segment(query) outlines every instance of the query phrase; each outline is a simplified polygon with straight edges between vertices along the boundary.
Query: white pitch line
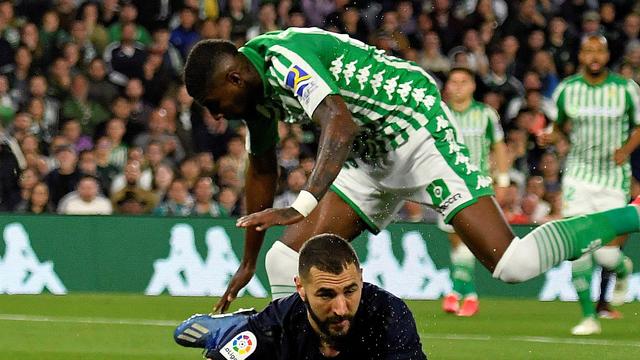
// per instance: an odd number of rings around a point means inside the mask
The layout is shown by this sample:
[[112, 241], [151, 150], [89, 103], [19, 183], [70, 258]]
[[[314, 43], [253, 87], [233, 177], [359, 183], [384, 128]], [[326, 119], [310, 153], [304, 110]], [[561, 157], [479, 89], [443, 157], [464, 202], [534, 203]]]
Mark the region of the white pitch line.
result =
[[179, 321], [144, 319], [130, 319], [110, 318], [76, 317], [61, 317], [43, 316], [16, 314], [0, 314], [0, 321], [13, 321], [36, 322], [69, 323], [93, 324], [116, 325], [154, 326], [165, 327], [175, 327], [181, 323]]
[[421, 338], [440, 340], [452, 340], [475, 341], [511, 341], [537, 343], [559, 344], [582, 345], [609, 346], [640, 347], [640, 342], [634, 342], [598, 339], [561, 338], [557, 337], [516, 336], [500, 336], [478, 335], [468, 334], [470, 335], [456, 334], [430, 334], [420, 333]]
[[[640, 342], [634, 342], [610, 340], [549, 337], [523, 336], [499, 336], [464, 334], [432, 334], [420, 333], [421, 338], [427, 339], [442, 340], [481, 341], [510, 341], [534, 343], [562, 344], [579, 345], [610, 346], [640, 347]], [[45, 316], [17, 314], [0, 314], [0, 321], [46, 322], [53, 323], [75, 323], [84, 324], [148, 326], [165, 327], [176, 327], [181, 321], [144, 319], [99, 318], [87, 317], [67, 317]]]

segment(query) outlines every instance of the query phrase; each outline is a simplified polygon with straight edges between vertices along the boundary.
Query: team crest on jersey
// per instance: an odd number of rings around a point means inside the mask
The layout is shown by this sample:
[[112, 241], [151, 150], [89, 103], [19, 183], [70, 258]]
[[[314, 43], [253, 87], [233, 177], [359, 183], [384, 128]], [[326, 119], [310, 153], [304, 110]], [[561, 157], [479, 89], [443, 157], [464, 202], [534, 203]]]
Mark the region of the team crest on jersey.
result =
[[248, 331], [244, 331], [236, 336], [223, 347], [220, 351], [224, 358], [228, 360], [242, 360], [247, 359], [250, 355], [254, 353], [257, 347], [257, 340], [255, 336], [252, 332]]
[[290, 69], [287, 75], [285, 83], [289, 87], [294, 91], [297, 96], [302, 96], [305, 88], [310, 85], [310, 81], [313, 77], [307, 73], [307, 72], [297, 65], [293, 65]]

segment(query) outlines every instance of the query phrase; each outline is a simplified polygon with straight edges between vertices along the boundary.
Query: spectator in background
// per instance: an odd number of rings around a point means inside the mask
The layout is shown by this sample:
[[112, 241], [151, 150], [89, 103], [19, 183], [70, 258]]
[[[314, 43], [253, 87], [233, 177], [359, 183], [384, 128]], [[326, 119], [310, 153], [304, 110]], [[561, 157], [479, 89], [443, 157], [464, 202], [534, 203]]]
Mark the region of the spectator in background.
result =
[[183, 179], [177, 178], [172, 181], [168, 189], [166, 199], [160, 202], [160, 204], [154, 209], [153, 214], [163, 216], [190, 216], [193, 208], [193, 199], [188, 191], [188, 185]]
[[200, 39], [200, 36], [196, 30], [197, 10], [189, 7], [185, 7], [180, 12], [180, 24], [171, 32], [170, 43], [178, 49], [184, 60], [186, 58], [191, 47]]
[[281, 141], [281, 148], [278, 154], [278, 162], [280, 167], [284, 168], [286, 173], [294, 169], [299, 166], [300, 146], [297, 138], [293, 136], [289, 136]]
[[99, 6], [96, 2], [88, 1], [83, 3], [80, 12], [80, 18], [87, 34], [87, 39], [95, 48], [97, 54], [102, 54], [109, 41], [109, 35], [106, 29], [99, 22]]
[[228, 16], [231, 20], [232, 29], [231, 32], [231, 37], [233, 41], [238, 40], [244, 42], [246, 39], [247, 30], [253, 25], [253, 20], [250, 13], [245, 8], [245, 4], [244, 0], [228, 0], [227, 5], [227, 9], [224, 16]]
[[98, 124], [108, 119], [109, 115], [108, 111], [104, 109], [101, 105], [93, 101], [88, 98], [88, 91], [89, 91], [87, 78], [83, 75], [80, 74], [73, 76], [70, 89], [71, 93], [69, 98], [62, 103], [62, 115], [64, 119], [75, 119], [79, 121], [82, 127], [82, 134], [93, 134]]
[[80, 173], [77, 169], [77, 154], [73, 146], [68, 144], [67, 144], [57, 146], [54, 148], [55, 156], [58, 166], [46, 175], [45, 180], [49, 188], [50, 194], [50, 200], [54, 208], [57, 208], [60, 201], [64, 196], [73, 191], [74, 191], [81, 177]]
[[515, 97], [524, 95], [524, 90], [521, 82], [514, 76], [508, 73], [507, 72], [507, 66], [505, 54], [501, 51], [494, 51], [489, 58], [490, 69], [488, 74], [481, 78], [485, 91], [491, 91], [501, 94], [507, 103]]
[[[111, 194], [113, 199], [113, 195], [118, 193], [132, 185], [131, 182], [135, 180], [135, 186], [143, 190], [148, 191], [152, 190], [153, 176], [152, 171], [144, 170], [143, 172], [143, 164], [140, 160], [135, 159], [130, 156], [126, 164], [122, 173], [113, 178], [109, 190], [109, 194]], [[156, 201], [149, 210], [151, 211], [157, 203]]]
[[[148, 31], [143, 27], [136, 24], [136, 20], [138, 16], [138, 11], [136, 6], [130, 1], [125, 1], [120, 8], [119, 21], [115, 23], [108, 28], [110, 42], [124, 42], [126, 37], [128, 42], [138, 42], [145, 46], [149, 45], [151, 42], [151, 37]], [[130, 24], [132, 25], [131, 33], [126, 35], [125, 34], [125, 27]]]
[[12, 119], [15, 113], [18, 108], [18, 103], [9, 95], [10, 87], [9, 82], [6, 76], [0, 74], [0, 125], [7, 126]]
[[358, 8], [354, 6], [347, 6], [344, 10], [341, 15], [339, 28], [340, 32], [347, 34], [351, 37], [366, 43], [369, 37], [369, 32], [367, 27], [365, 23], [362, 19]]
[[59, 125], [60, 102], [55, 98], [48, 95], [48, 82], [45, 76], [41, 75], [35, 75], [29, 79], [29, 94], [31, 98], [37, 98], [42, 99], [44, 107], [43, 112], [44, 110], [43, 126], [49, 134], [54, 134], [57, 132]]
[[220, 37], [216, 20], [208, 18], [203, 20], [200, 26], [199, 33], [201, 39], [215, 39]]
[[279, 27], [277, 23], [277, 17], [275, 4], [270, 2], [263, 2], [260, 6], [258, 17], [258, 23], [247, 30], [247, 41], [261, 34], [271, 31], [279, 30]]
[[103, 187], [110, 189], [111, 181], [120, 171], [114, 166], [109, 161], [112, 148], [112, 144], [108, 137], [101, 137], [96, 141], [94, 150], [98, 173], [100, 178], [102, 182]]
[[189, 191], [192, 191], [196, 183], [201, 176], [198, 161], [196, 157], [192, 157], [190, 158], [186, 158], [180, 163], [179, 168], [179, 173], [178, 177], [183, 179], [187, 185]]
[[119, 170], [123, 169], [127, 159], [128, 147], [123, 141], [126, 129], [123, 119], [113, 118], [107, 122], [105, 135], [109, 140], [111, 144], [111, 152], [109, 156], [109, 163]]
[[43, 52], [42, 64], [50, 64], [53, 60], [59, 46], [66, 40], [68, 36], [64, 30], [60, 28], [60, 20], [57, 13], [54, 11], [50, 10], [45, 12], [42, 19], [42, 23], [39, 32], [39, 42]]
[[238, 216], [242, 213], [239, 204], [239, 193], [234, 188], [230, 187], [222, 187], [218, 196], [218, 202], [225, 212], [230, 216]]
[[[32, 131], [33, 124], [32, 117], [29, 113], [23, 113], [25, 112], [16, 114], [16, 115], [13, 121], [6, 130], [6, 133], [16, 140], [16, 141], [21, 142], [25, 138], [30, 135], [34, 135]], [[38, 138], [38, 141], [42, 140]]]
[[199, 177], [193, 188], [194, 200], [195, 200], [191, 212], [192, 216], [223, 217], [227, 216], [225, 210], [213, 199], [214, 191], [214, 185], [210, 177]]
[[131, 109], [130, 112], [130, 122], [134, 124], [146, 127], [149, 116], [153, 108], [144, 99], [144, 94], [145, 90], [142, 82], [139, 78], [129, 79], [126, 85], [125, 92], [126, 97], [129, 101]]
[[49, 201], [49, 190], [47, 184], [43, 182], [38, 181], [34, 185], [32, 189], [29, 194], [28, 198], [17, 206], [16, 211], [19, 212], [34, 214], [53, 213], [54, 211]]
[[212, 177], [215, 175], [215, 163], [212, 154], [207, 152], [200, 152], [196, 156], [200, 170], [201, 176]]
[[463, 26], [462, 22], [455, 17], [453, 11], [450, 0], [433, 0], [433, 8], [430, 14], [434, 30], [438, 33], [443, 43], [443, 49], [446, 54], [456, 45], [460, 44]]
[[[117, 213], [151, 213], [158, 202], [157, 196], [150, 189], [150, 180], [148, 188], [142, 186], [142, 177], [141, 166], [138, 161], [129, 161], [125, 167], [123, 176], [124, 184], [116, 191], [112, 191], [111, 200], [113, 207]], [[140, 205], [139, 209], [136, 205]]]
[[70, 32], [71, 37], [70, 41], [77, 46], [80, 56], [79, 55], [80, 61], [79, 67], [85, 69], [93, 59], [97, 57], [99, 53], [94, 44], [90, 39], [86, 24], [81, 20], [75, 20], [72, 24]]
[[60, 20], [60, 24], [61, 28], [65, 29], [69, 29], [72, 21], [76, 18], [77, 9], [76, 8], [76, 4], [74, 0], [58, 0], [56, 3], [55, 10], [57, 13]]
[[[149, 48], [149, 52], [161, 56], [162, 60], [161, 66], [162, 70], [168, 73], [173, 77], [177, 77], [181, 74], [183, 65], [182, 55], [170, 41], [171, 34], [167, 28], [162, 27], [157, 29], [153, 32], [153, 42]], [[206, 22], [213, 25], [217, 33], [217, 28], [215, 28], [215, 23], [212, 19], [207, 19]], [[211, 37], [215, 37], [216, 33]]]
[[69, 63], [64, 57], [59, 57], [54, 60], [52, 65], [49, 70], [49, 76], [48, 76], [50, 87], [50, 94], [57, 99], [66, 99], [69, 95], [72, 79]]
[[74, 119], [70, 119], [63, 123], [62, 127], [61, 134], [67, 140], [69, 144], [73, 145], [77, 153], [79, 153], [85, 150], [91, 150], [93, 147], [93, 143], [90, 137], [82, 134], [82, 129], [80, 123]]
[[104, 186], [109, 183], [111, 179], [104, 179], [98, 171], [98, 166], [97, 164], [95, 152], [91, 150], [84, 150], [79, 153], [79, 158], [77, 167], [79, 171], [82, 175], [89, 175], [95, 177], [98, 181], [100, 185], [100, 190], [104, 195], [109, 194], [109, 189]]
[[16, 49], [14, 57], [14, 63], [3, 66], [0, 72], [8, 78], [11, 89], [10, 94], [15, 102], [21, 104], [25, 102], [28, 94], [28, 81], [31, 76], [34, 75], [32, 67], [32, 56], [30, 52], [26, 47], [21, 46]]
[[[323, 27], [325, 18], [336, 9], [336, 0], [301, 0], [301, 8], [305, 14], [308, 14], [308, 26]], [[287, 19], [291, 5], [291, 1], [279, 1], [279, 11], [281, 23], [280, 25], [286, 27], [287, 23], [281, 21]]]
[[42, 46], [39, 40], [39, 35], [37, 27], [34, 23], [29, 22], [23, 25], [20, 30], [20, 43], [29, 50], [32, 56], [33, 61], [32, 62], [33, 68], [38, 72], [40, 72], [45, 64], [44, 61], [44, 54]]
[[35, 136], [31, 135], [27, 135], [20, 143], [20, 147], [23, 155], [26, 162], [26, 167], [30, 167], [38, 172], [38, 177], [41, 177], [49, 172], [49, 168], [46, 159], [46, 157], [41, 154], [40, 145], [39, 141]]
[[61, 199], [57, 209], [57, 213], [69, 215], [110, 215], [113, 211], [110, 201], [105, 197], [99, 193], [99, 184], [97, 179], [92, 176], [85, 175], [80, 178], [77, 186], [77, 190], [66, 195]]
[[168, 134], [176, 137], [179, 141], [178, 145], [183, 149], [185, 156], [191, 156], [194, 152], [194, 144], [191, 137], [192, 133], [192, 125], [190, 121], [181, 121], [185, 118], [178, 119], [178, 110], [175, 98], [174, 96], [163, 97], [159, 105], [160, 111], [166, 113], [166, 122]]
[[106, 66], [105, 61], [98, 57], [90, 62], [88, 66], [88, 77], [89, 83], [88, 98], [91, 100], [96, 102], [106, 109], [110, 107], [113, 100], [118, 94], [118, 88], [107, 79]]
[[110, 43], [106, 48], [103, 57], [109, 69], [109, 79], [114, 83], [121, 86], [125, 86], [128, 80], [135, 78], [142, 78], [144, 75], [143, 66], [147, 57], [147, 52], [143, 44], [135, 40], [136, 31], [136, 27], [135, 23], [126, 23], [122, 25], [122, 35], [120, 40]]
[[303, 188], [306, 182], [307, 178], [303, 168], [297, 167], [289, 172], [287, 176], [286, 189], [279, 195], [275, 197], [273, 208], [285, 208], [291, 206]]
[[156, 196], [159, 201], [165, 200], [169, 187], [173, 181], [175, 177], [175, 173], [173, 168], [170, 164], [164, 163], [160, 163], [155, 169], [152, 190]]
[[26, 201], [29, 199], [34, 186], [40, 181], [39, 173], [36, 169], [27, 167], [21, 173], [19, 178], [20, 196], [22, 201]]
[[118, 20], [119, 11], [119, 7], [118, 0], [102, 0], [99, 15], [100, 13], [99, 23], [104, 26], [108, 27], [115, 24]]
[[143, 67], [144, 76], [142, 79], [145, 90], [144, 98], [148, 103], [157, 105], [167, 91], [171, 83], [173, 76], [168, 70], [162, 67], [162, 57], [160, 54], [150, 53], [147, 57]]

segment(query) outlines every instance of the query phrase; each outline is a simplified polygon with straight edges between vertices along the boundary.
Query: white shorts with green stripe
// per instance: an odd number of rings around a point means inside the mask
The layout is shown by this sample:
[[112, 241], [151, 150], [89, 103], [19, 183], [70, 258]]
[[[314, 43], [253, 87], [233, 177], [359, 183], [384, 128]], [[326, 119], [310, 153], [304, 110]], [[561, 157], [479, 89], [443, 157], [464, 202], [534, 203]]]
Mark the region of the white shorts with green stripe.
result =
[[626, 192], [621, 189], [613, 188], [591, 183], [583, 180], [573, 178], [569, 176], [565, 175], [563, 179], [562, 186], [563, 205], [562, 214], [565, 217], [569, 217], [603, 211], [626, 206], [629, 200], [629, 191]]
[[443, 216], [446, 223], [462, 209], [476, 202], [480, 196], [492, 195], [491, 178], [483, 175], [468, 162], [468, 152], [465, 146], [458, 142], [453, 145], [444, 140], [444, 133], [431, 131], [426, 128], [421, 128], [412, 132], [406, 143], [387, 154], [381, 166], [373, 166], [356, 159], [357, 166], [344, 167], [330, 188], [353, 208], [373, 233], [377, 233], [389, 224], [393, 216], [400, 208], [405, 200], [431, 206]]

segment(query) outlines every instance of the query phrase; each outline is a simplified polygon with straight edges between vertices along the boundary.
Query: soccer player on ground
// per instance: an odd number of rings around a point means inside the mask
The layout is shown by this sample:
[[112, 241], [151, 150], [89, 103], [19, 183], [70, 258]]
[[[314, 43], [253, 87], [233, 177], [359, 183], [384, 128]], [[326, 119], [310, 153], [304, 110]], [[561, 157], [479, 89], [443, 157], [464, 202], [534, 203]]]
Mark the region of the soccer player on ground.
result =
[[[584, 37], [579, 51], [580, 73], [562, 81], [556, 89], [553, 97], [558, 109], [553, 133], [543, 136], [543, 142], [554, 141], [561, 133], [570, 136], [571, 147], [563, 179], [563, 216], [567, 217], [587, 214], [622, 207], [628, 202], [630, 193], [631, 169], [628, 156], [640, 143], [640, 132], [636, 128], [640, 123], [640, 89], [637, 84], [607, 70], [606, 66], [609, 60], [609, 53], [606, 40], [603, 35], [591, 34]], [[583, 320], [571, 330], [573, 335], [588, 335], [600, 333], [602, 329], [596, 318], [595, 309], [591, 299], [591, 279], [595, 263], [616, 272], [617, 278], [612, 303], [622, 304], [627, 290], [628, 276], [632, 268], [631, 260], [623, 254], [619, 247], [626, 237], [620, 235], [614, 241], [592, 253], [586, 253], [572, 262], [572, 277], [583, 313]]]
[[344, 239], [332, 234], [322, 234], [309, 239], [300, 250], [298, 274], [295, 278], [296, 294], [272, 302], [262, 312], [255, 314], [245, 311], [231, 315], [196, 315], [182, 323], [174, 333], [175, 341], [184, 346], [205, 348], [205, 357], [216, 360], [230, 359], [277, 360], [319, 359], [416, 360], [425, 359], [413, 315], [402, 300], [372, 284], [363, 283], [360, 265], [354, 250]]
[[[508, 187], [510, 183], [508, 172], [509, 168], [503, 131], [497, 114], [492, 108], [485, 104], [474, 100], [473, 96], [476, 86], [473, 72], [467, 68], [455, 67], [450, 71], [445, 87], [448, 98], [448, 104], [470, 154], [470, 164], [477, 166], [482, 176], [489, 176], [490, 172], [489, 156], [492, 151], [496, 163], [497, 171], [496, 182], [497, 187]], [[473, 316], [479, 309], [479, 303], [474, 281], [475, 267], [475, 258], [473, 254], [455, 232], [452, 226], [444, 223], [440, 216], [438, 226], [447, 233], [451, 246], [451, 253], [453, 292], [444, 297], [442, 306], [445, 312], [455, 313], [459, 316]], [[460, 299], [464, 299], [460, 308]]]
[[[240, 118], [245, 120], [249, 131], [249, 162], [246, 178], [246, 204], [249, 215], [238, 219], [237, 226], [247, 228], [243, 260], [216, 309], [223, 312], [255, 273], [256, 262], [266, 229], [274, 225], [290, 225], [266, 254], [266, 267], [273, 294], [276, 298], [293, 292], [299, 248], [313, 235], [330, 232], [351, 240], [367, 228], [376, 234], [390, 222], [392, 216], [406, 200], [432, 206], [440, 212], [482, 264], [492, 271], [494, 277], [506, 282], [520, 282], [533, 278], [565, 259], [575, 259], [610, 242], [617, 236], [640, 230], [640, 219], [637, 206], [631, 206], [545, 224], [520, 239], [516, 237], [502, 215], [492, 195], [491, 180], [471, 164], [467, 148], [459, 142], [448, 108], [442, 102], [435, 81], [416, 64], [386, 55], [382, 51], [346, 36], [312, 28], [291, 28], [255, 37], [239, 50], [231, 43], [217, 40], [202, 40], [192, 49], [185, 68], [185, 84], [190, 95], [209, 110], [214, 118]], [[272, 209], [277, 177], [276, 146], [278, 120], [315, 122], [321, 129], [316, 165], [304, 189], [290, 208]]]

